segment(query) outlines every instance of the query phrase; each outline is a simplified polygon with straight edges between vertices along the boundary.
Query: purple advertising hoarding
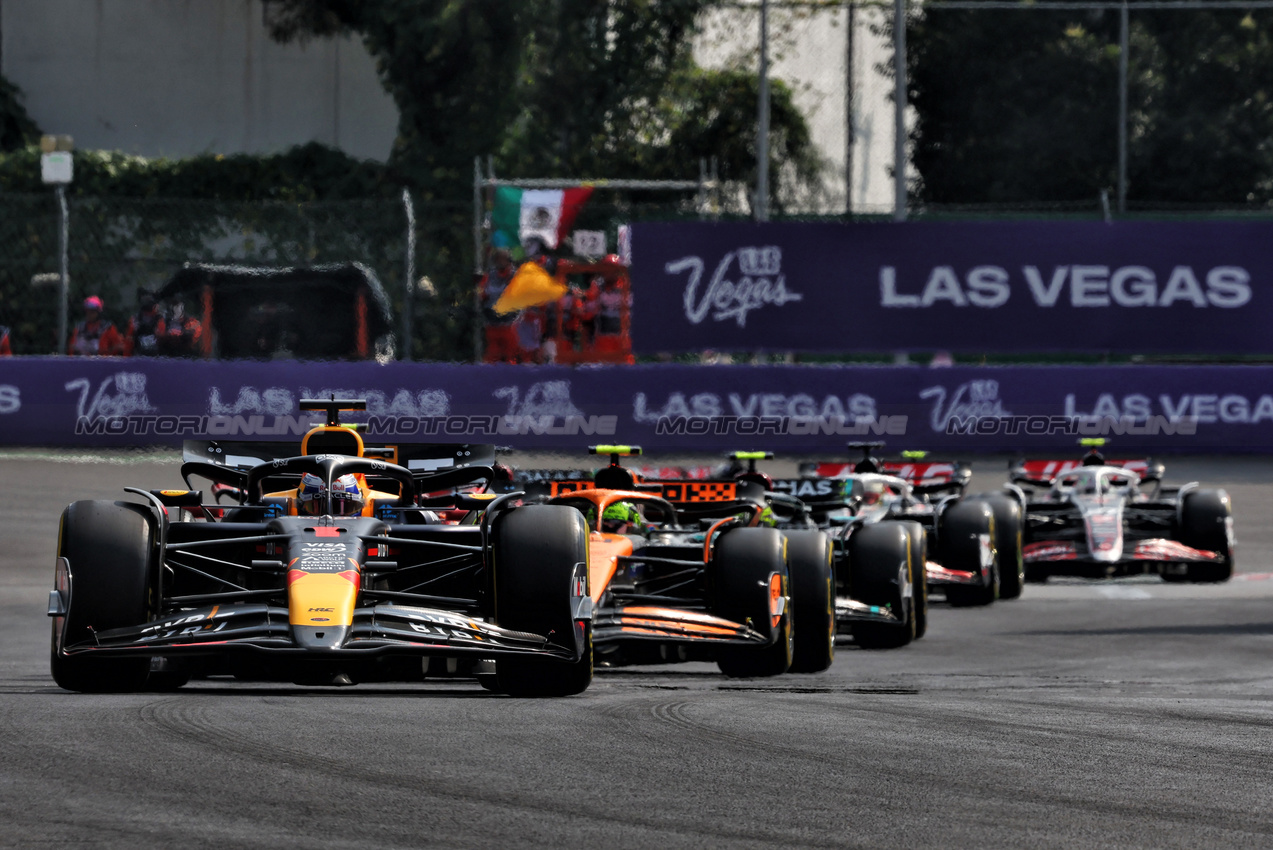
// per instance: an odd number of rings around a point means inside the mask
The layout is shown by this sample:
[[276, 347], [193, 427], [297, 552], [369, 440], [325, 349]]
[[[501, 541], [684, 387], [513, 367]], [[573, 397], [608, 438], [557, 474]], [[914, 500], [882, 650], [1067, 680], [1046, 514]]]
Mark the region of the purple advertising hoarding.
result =
[[1248, 353], [1273, 351], [1268, 329], [1273, 323], [1273, 222], [1050, 222], [912, 223], [640, 223], [632, 225], [633, 343], [639, 353], [701, 350], [882, 351], [898, 350]]
[[927, 449], [943, 452], [1073, 452], [1080, 436], [1109, 436], [1119, 451], [1168, 453], [1273, 452], [1273, 366], [1150, 367], [860, 367], [643, 365], [584, 368], [387, 363], [197, 362], [171, 360], [49, 357], [0, 359], [0, 445], [67, 446], [179, 445], [183, 438], [298, 440], [316, 415], [298, 413], [297, 402], [304, 397], [354, 397], [368, 400], [367, 432], [371, 440], [417, 442], [483, 442], [523, 449], [550, 449], [581, 454], [588, 444], [631, 441], [651, 451], [719, 453], [737, 448], [842, 454], [847, 441], [885, 440], [892, 449]]

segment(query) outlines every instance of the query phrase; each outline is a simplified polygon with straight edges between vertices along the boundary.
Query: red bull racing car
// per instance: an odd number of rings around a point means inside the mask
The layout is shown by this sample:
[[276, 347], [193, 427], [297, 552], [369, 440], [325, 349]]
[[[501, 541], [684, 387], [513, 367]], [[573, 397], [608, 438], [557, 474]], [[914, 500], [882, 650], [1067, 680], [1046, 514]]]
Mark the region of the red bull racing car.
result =
[[1234, 536], [1229, 495], [1224, 490], [1200, 488], [1195, 481], [1178, 487], [1163, 487], [1164, 465], [1146, 459], [1106, 460], [1100, 451], [1103, 439], [1087, 439], [1090, 450], [1081, 460], [1036, 460], [1015, 462], [1009, 478], [1029, 492], [1026, 514], [1024, 557], [1027, 581], [1044, 582], [1051, 576], [1102, 578], [1157, 572], [1165, 581], [1222, 582], [1233, 576]]
[[[525, 696], [567, 695], [584, 691], [592, 679], [592, 618], [588, 563], [589, 530], [581, 513], [565, 505], [523, 505], [519, 495], [482, 493], [492, 476], [493, 449], [479, 446], [368, 445], [338, 418], [338, 410], [366, 409], [362, 400], [302, 401], [302, 409], [327, 411], [327, 422], [307, 432], [299, 448], [283, 443], [187, 442], [181, 471], [188, 489], [149, 491], [125, 488], [137, 501], [78, 501], [63, 512], [49, 614], [53, 619], [52, 676], [61, 687], [77, 691], [125, 691], [178, 686], [192, 676], [230, 676], [312, 685], [398, 680], [417, 681], [434, 668], [472, 670], [489, 689]], [[190, 479], [205, 479], [236, 498], [232, 506], [207, 504]]]

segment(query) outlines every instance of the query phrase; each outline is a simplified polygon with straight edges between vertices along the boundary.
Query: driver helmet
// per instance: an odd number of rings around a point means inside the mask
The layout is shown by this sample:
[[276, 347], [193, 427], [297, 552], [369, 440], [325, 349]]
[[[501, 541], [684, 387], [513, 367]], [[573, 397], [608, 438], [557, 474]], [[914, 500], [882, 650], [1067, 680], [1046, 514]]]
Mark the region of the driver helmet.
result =
[[884, 487], [882, 483], [878, 482], [867, 482], [862, 496], [862, 500], [865, 505], [875, 505], [881, 502], [884, 496]]
[[602, 532], [621, 534], [630, 533], [639, 533], [645, 531], [646, 523], [637, 508], [628, 502], [618, 502], [607, 507], [602, 514]]
[[306, 515], [317, 516], [329, 513], [335, 516], [355, 516], [361, 514], [364, 504], [363, 495], [356, 478], [352, 473], [341, 476], [333, 482], [329, 497], [328, 491], [321, 477], [311, 473], [305, 473], [302, 478], [297, 497], [299, 502], [298, 512]]
[[355, 516], [361, 514], [364, 504], [363, 493], [354, 474], [346, 474], [341, 476], [333, 482], [331, 493], [331, 504], [332, 514], [338, 516]]
[[314, 516], [323, 515], [326, 511], [326, 489], [322, 478], [312, 473], [304, 473], [297, 491], [298, 507], [298, 513]]
[[864, 481], [859, 479], [853, 481], [850, 488], [850, 497], [860, 505], [867, 506], [873, 506], [883, 502], [885, 495], [885, 486], [883, 482], [878, 480]]

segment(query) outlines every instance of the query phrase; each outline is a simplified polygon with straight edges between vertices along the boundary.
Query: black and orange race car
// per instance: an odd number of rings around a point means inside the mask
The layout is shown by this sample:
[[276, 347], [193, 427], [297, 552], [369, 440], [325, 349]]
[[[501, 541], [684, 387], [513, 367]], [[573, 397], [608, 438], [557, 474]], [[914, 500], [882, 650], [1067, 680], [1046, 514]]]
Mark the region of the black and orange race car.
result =
[[814, 532], [829, 540], [833, 555], [834, 608], [838, 632], [851, 635], [858, 646], [869, 649], [899, 648], [924, 635], [927, 623], [927, 599], [925, 573], [928, 552], [923, 529], [917, 523], [900, 521], [866, 522], [843, 497], [840, 488], [831, 481], [776, 479], [757, 469], [757, 461], [773, 459], [773, 453], [765, 451], [738, 451], [727, 454], [728, 464], [713, 468], [714, 479], [733, 482], [740, 487], [756, 488], [767, 503], [774, 524], [793, 540], [807, 539]]
[[588, 565], [589, 532], [580, 513], [567, 505], [523, 505], [518, 494], [478, 493], [493, 476], [493, 448], [478, 446], [366, 445], [355, 429], [340, 424], [338, 410], [366, 409], [362, 400], [301, 401], [302, 410], [326, 410], [328, 421], [305, 434], [299, 449], [285, 443], [187, 442], [181, 472], [189, 489], [193, 478], [207, 479], [236, 498], [232, 506], [205, 504], [200, 490], [125, 490], [140, 501], [77, 501], [64, 510], [49, 614], [53, 617], [52, 675], [60, 687], [78, 691], [124, 691], [179, 686], [193, 676], [228, 676], [314, 685], [420, 679], [436, 671], [472, 671], [488, 689], [534, 697], [583, 692], [592, 679], [592, 636]]
[[544, 481], [538, 486], [547, 505], [575, 508], [586, 518], [589, 535], [593, 635], [599, 661], [612, 665], [711, 659], [727, 676], [754, 677], [826, 670], [834, 658], [835, 623], [830, 540], [816, 529], [805, 535], [786, 535], [768, 522], [768, 503], [762, 490], [731, 481], [642, 482], [618, 460], [641, 452], [636, 446], [595, 446], [589, 451], [610, 456], [610, 465], [597, 471], [594, 477]]

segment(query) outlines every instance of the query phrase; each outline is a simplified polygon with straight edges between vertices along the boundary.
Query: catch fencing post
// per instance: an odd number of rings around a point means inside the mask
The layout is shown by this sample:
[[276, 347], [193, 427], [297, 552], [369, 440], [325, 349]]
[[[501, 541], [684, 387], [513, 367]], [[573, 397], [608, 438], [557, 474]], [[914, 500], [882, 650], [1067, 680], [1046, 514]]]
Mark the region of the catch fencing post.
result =
[[408, 361], [412, 360], [413, 329], [413, 314], [415, 283], [415, 253], [416, 245], [415, 218], [413, 202], [409, 189], [404, 187], [402, 197], [407, 226], [406, 245], [404, 302], [402, 321], [402, 351], [398, 359]]
[[58, 354], [67, 355], [68, 331], [69, 271], [69, 212], [64, 188], [73, 180], [72, 137], [67, 135], [52, 136], [46, 135], [40, 139], [41, 157], [41, 177], [43, 183], [54, 185], [59, 208], [59, 235], [60, 269], [58, 318]]

